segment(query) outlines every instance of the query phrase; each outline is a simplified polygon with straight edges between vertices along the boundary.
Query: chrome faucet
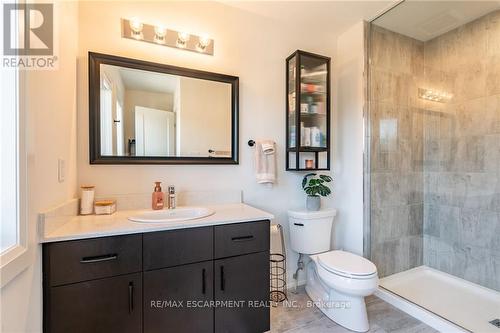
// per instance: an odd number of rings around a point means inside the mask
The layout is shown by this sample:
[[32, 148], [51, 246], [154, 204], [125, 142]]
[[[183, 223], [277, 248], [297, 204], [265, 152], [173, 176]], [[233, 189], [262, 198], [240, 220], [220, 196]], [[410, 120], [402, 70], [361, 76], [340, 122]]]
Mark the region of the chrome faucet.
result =
[[175, 209], [176, 207], [176, 201], [175, 186], [173, 185], [169, 185], [168, 188], [168, 197], [167, 201], [168, 205], [168, 209]]

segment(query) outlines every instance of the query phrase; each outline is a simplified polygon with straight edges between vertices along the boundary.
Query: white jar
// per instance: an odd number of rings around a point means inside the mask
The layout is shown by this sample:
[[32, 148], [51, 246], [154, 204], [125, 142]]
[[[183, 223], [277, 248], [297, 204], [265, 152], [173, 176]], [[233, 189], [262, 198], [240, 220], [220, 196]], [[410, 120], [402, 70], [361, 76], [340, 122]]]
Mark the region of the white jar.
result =
[[94, 209], [94, 208], [95, 186], [81, 186], [81, 195], [80, 210], [80, 214], [83, 215], [88, 215], [93, 213]]

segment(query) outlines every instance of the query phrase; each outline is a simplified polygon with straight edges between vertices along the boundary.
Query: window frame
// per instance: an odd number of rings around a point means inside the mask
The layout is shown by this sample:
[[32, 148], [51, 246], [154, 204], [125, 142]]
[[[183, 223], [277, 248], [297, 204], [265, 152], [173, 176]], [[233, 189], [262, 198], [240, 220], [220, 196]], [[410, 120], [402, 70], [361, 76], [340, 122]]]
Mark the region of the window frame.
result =
[[29, 245], [29, 221], [28, 200], [29, 202], [28, 180], [27, 133], [27, 123], [26, 102], [24, 98], [26, 90], [26, 85], [27, 77], [26, 72], [16, 69], [16, 74], [15, 78], [16, 84], [16, 127], [17, 125], [16, 133], [17, 181], [16, 195], [17, 207], [17, 243], [0, 254], [0, 288], [2, 288], [30, 265], [32, 249]]

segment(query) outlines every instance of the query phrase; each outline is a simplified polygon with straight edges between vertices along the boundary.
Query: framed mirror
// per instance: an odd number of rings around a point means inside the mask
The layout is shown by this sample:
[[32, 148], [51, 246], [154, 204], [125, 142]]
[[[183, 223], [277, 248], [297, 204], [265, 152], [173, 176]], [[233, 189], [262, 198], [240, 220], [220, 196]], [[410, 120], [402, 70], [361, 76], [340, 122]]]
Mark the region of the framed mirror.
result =
[[178, 67], [114, 56], [89, 52], [89, 98], [90, 164], [238, 164], [238, 77]]

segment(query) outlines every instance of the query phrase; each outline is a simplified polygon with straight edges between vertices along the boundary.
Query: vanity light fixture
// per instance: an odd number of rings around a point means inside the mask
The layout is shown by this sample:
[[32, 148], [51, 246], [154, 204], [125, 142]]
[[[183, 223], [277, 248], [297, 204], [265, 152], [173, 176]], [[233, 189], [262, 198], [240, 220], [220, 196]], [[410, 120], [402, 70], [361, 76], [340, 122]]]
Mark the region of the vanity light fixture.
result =
[[427, 100], [436, 102], [445, 103], [450, 100], [453, 96], [452, 94], [440, 91], [429, 89], [419, 88], [418, 90], [419, 98]]
[[130, 36], [135, 39], [141, 39], [143, 38], [142, 33], [143, 27], [143, 23], [142, 23], [138, 20], [134, 18], [129, 21], [129, 26], [131, 30]]
[[145, 42], [153, 43], [157, 45], [162, 45], [209, 55], [213, 55], [214, 51], [214, 40], [210, 38], [205, 34], [197, 35], [187, 33], [183, 31], [178, 31], [169, 29], [160, 24], [153, 25], [144, 23], [137, 19], [122, 19], [122, 37], [124, 38], [137, 40]]
[[187, 44], [190, 39], [190, 35], [188, 33], [184, 32], [178, 32], [177, 37], [176, 45], [180, 48], [186, 48]]

